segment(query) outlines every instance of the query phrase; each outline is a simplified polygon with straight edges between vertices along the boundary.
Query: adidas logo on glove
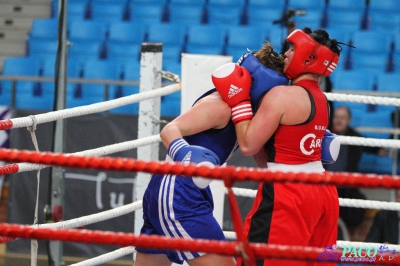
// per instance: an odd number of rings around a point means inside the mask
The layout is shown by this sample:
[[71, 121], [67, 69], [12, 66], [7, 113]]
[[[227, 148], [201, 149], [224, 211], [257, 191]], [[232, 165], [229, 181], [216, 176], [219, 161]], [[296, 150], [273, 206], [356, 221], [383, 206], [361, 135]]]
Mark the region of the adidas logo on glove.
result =
[[192, 152], [190, 150], [185, 156], [181, 162], [184, 164], [189, 164], [191, 161], [191, 156]]
[[232, 111], [232, 115], [231, 119], [235, 125], [242, 121], [251, 120], [253, 116], [251, 107], [250, 98], [249, 94], [251, 86], [251, 76], [249, 72], [246, 68], [240, 66], [234, 63], [228, 63], [216, 69], [212, 74], [212, 80], [214, 85], [216, 89], [219, 93], [222, 99], [231, 107]]
[[231, 83], [228, 94], [228, 98], [230, 98], [234, 96], [242, 91], [242, 88], [240, 88], [232, 84]]

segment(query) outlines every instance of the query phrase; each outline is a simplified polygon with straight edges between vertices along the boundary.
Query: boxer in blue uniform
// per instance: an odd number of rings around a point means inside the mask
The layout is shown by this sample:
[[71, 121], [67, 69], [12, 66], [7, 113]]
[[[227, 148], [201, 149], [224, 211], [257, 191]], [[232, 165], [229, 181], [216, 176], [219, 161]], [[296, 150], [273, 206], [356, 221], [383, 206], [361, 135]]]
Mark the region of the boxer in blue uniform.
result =
[[[212, 180], [199, 177], [190, 178], [173, 175], [160, 175], [154, 174], [145, 193], [143, 200], [144, 224], [141, 230], [141, 234], [152, 235], [159, 235], [178, 238], [195, 239], [225, 240], [222, 230], [213, 215], [213, 200], [209, 184]], [[225, 163], [236, 149], [237, 143], [234, 125], [231, 119], [231, 109], [221, 98], [214, 88], [200, 97], [190, 109], [172, 121], [164, 127], [160, 134], [163, 144], [168, 150], [166, 161], [211, 165], [221, 165]], [[274, 52], [271, 44], [267, 43], [256, 53], [247, 53], [237, 62], [248, 70], [247, 82], [252, 84], [250, 93], [253, 106], [257, 106], [259, 100], [268, 90], [277, 85], [286, 85], [289, 81], [279, 73], [283, 73], [283, 58]], [[137, 248], [135, 266], [142, 266], [155, 265], [159, 266], [170, 265], [172, 261], [181, 265], [185, 260], [190, 265], [209, 265], [226, 266], [235, 265], [234, 258], [210, 253], [209, 254], [188, 252]]]

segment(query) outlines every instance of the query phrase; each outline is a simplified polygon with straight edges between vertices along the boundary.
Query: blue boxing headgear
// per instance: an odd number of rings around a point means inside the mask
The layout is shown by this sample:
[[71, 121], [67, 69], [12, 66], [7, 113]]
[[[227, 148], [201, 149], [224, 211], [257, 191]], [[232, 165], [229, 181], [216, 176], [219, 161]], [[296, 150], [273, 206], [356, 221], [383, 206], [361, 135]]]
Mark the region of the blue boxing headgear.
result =
[[250, 91], [250, 95], [252, 108], [254, 112], [258, 109], [259, 102], [262, 96], [271, 89], [276, 86], [281, 85], [288, 85], [288, 79], [284, 76], [279, 74], [275, 71], [265, 66], [250, 52], [243, 55], [237, 62], [240, 66], [244, 67], [250, 72], [252, 79], [252, 85]]

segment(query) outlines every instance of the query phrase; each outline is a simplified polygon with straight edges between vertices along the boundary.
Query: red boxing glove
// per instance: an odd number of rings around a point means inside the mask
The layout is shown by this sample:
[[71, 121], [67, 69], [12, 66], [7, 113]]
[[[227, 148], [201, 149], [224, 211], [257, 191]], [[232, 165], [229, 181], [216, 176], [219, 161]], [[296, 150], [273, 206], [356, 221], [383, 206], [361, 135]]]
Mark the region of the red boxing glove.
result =
[[232, 108], [232, 120], [235, 125], [240, 122], [252, 119], [253, 115], [251, 107], [250, 98], [249, 94], [251, 86], [251, 76], [247, 69], [238, 65], [234, 63], [228, 63], [216, 69], [212, 74], [212, 80], [214, 85], [224, 101]]

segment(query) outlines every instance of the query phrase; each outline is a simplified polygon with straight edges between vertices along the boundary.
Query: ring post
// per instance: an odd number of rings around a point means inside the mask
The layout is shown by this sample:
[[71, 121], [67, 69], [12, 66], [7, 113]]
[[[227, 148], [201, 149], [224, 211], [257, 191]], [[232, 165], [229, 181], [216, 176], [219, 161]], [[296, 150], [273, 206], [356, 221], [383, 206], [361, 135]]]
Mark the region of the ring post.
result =
[[[161, 43], [142, 43], [141, 50], [140, 75], [140, 92], [149, 91], [161, 87], [162, 45]], [[159, 134], [160, 130], [159, 119], [160, 121], [160, 110], [161, 98], [157, 97], [139, 102], [138, 133], [138, 139], [144, 138], [150, 136]], [[145, 161], [159, 161], [159, 143], [155, 143], [153, 144], [144, 146], [137, 148], [137, 159]], [[143, 196], [151, 177], [151, 174], [139, 172], [136, 177], [135, 193], [134, 197], [135, 201], [143, 199]], [[138, 235], [143, 224], [143, 212], [142, 209], [135, 211], [134, 224], [134, 233]]]

